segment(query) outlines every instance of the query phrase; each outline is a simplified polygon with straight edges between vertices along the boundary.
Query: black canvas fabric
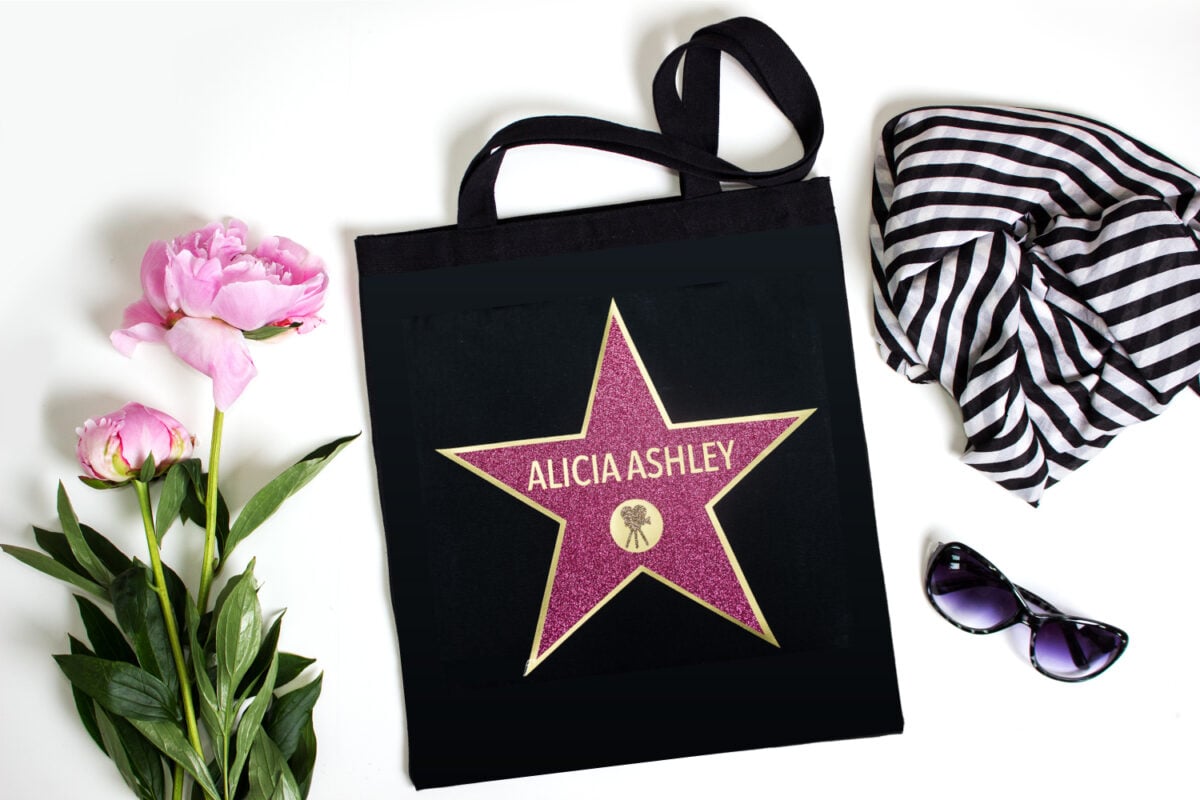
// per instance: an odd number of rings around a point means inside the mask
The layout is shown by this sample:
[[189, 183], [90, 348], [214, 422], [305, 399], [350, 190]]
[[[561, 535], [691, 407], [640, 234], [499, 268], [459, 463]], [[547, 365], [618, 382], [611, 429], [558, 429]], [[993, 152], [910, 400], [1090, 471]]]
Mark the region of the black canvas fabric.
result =
[[[663, 134], [573, 116], [525, 119], [497, 133], [466, 170], [457, 226], [357, 239], [368, 390], [408, 718], [409, 771], [417, 788], [750, 748], [900, 732], [902, 725], [851, 348], [838, 236], [828, 180], [805, 178], [819, 146], [822, 129], [816, 91], [791, 50], [764, 24], [741, 17], [702, 30], [667, 58], [656, 80], [655, 99]], [[598, 350], [614, 307], [673, 423], [817, 409], [717, 502], [714, 513], [776, 641], [766, 641], [648, 574], [633, 578], [531, 669], [530, 653], [556, 552], [559, 523], [438, 451], [578, 433], [598, 371]], [[674, 167], [684, 176], [683, 197], [497, 221], [492, 189], [505, 149], [543, 142], [561, 142], [619, 152]], [[777, 171], [749, 173], [715, 156], [720, 52], [737, 57], [793, 122], [806, 147], [804, 159]], [[675, 92], [675, 73], [685, 53], [682, 99]], [[725, 180], [756, 188], [720, 191]]]

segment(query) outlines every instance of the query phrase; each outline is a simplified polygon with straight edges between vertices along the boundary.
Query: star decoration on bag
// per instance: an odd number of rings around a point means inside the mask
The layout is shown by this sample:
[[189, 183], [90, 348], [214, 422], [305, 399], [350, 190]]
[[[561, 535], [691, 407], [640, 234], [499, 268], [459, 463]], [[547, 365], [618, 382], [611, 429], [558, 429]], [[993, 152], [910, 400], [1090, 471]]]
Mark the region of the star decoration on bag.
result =
[[582, 428], [579, 433], [442, 450], [438, 451], [560, 523], [558, 536], [526, 673], [531, 672], [599, 609], [639, 575], [648, 575], [764, 640], [778, 646], [723, 531], [715, 507], [722, 497], [813, 413], [815, 409], [680, 423], [670, 418], [613, 302], [610, 309]]

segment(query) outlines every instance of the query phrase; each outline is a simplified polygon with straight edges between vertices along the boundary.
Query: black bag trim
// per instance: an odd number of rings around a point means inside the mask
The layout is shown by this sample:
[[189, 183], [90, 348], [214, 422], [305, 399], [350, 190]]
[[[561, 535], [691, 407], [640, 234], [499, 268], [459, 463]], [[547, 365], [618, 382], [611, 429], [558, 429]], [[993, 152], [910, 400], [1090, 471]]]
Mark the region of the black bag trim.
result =
[[419, 231], [361, 236], [355, 241], [360, 272], [367, 275], [399, 273], [501, 260], [552, 255], [566, 251], [585, 251], [771, 230], [786, 226], [818, 225], [828, 219], [834, 207], [828, 178], [819, 178], [793, 184], [760, 188], [751, 192], [734, 190], [694, 199], [666, 198], [507, 219], [492, 227], [465, 230], [449, 226]]

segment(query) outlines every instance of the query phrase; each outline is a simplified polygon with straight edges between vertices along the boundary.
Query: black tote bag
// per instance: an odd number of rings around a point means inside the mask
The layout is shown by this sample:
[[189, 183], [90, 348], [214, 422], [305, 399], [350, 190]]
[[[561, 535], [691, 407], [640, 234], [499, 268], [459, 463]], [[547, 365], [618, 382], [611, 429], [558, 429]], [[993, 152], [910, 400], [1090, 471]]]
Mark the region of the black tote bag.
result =
[[[362, 319], [372, 426], [405, 691], [410, 775], [418, 788], [707, 753], [900, 732], [902, 725], [854, 370], [836, 223], [828, 180], [805, 180], [823, 135], [819, 104], [809, 76], [781, 39], [760, 22], [740, 17], [704, 29], [667, 57], [654, 82], [661, 135], [583, 117], [522, 119], [497, 133], [470, 165], [461, 185], [458, 226], [358, 238]], [[681, 173], [682, 197], [497, 221], [493, 189], [505, 151], [537, 142], [593, 147], [667, 165]], [[741, 62], [792, 122], [806, 147], [801, 161], [771, 172], [746, 172], [716, 156], [719, 58], [724, 51]], [[682, 99], [675, 89], [676, 73], [685, 53]], [[722, 181], [755, 187], [722, 191]]]

